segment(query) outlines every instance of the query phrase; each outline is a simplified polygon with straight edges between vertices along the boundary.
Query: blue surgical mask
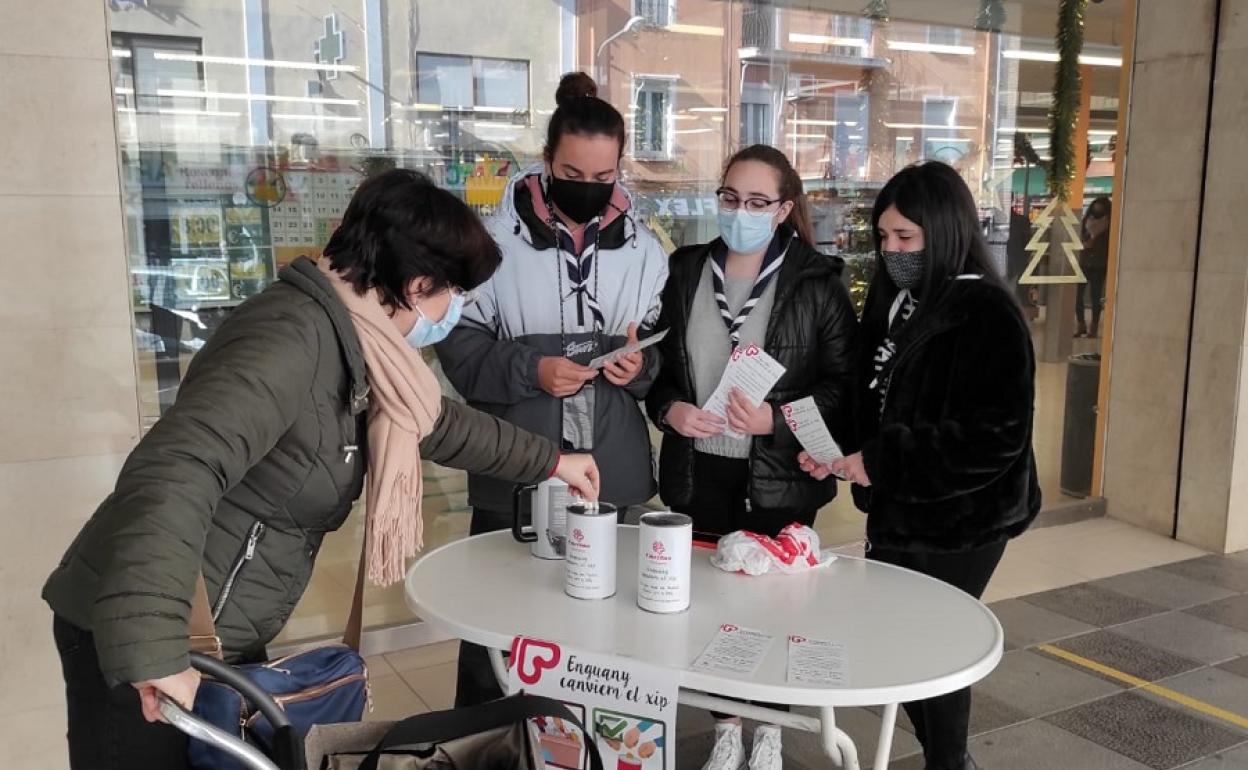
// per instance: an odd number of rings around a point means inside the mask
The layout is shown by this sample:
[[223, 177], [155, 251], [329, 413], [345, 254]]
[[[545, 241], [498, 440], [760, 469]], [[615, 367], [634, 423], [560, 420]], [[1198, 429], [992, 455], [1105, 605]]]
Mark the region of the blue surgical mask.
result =
[[447, 337], [460, 320], [464, 303], [464, 295], [455, 292], [452, 296], [446, 313], [441, 320], [435, 323], [429, 320], [420, 307], [415, 308], [420, 317], [405, 338], [409, 345], [414, 348], [420, 348], [430, 346], [442, 341]]
[[720, 207], [717, 217], [719, 229], [723, 239], [731, 251], [742, 254], [748, 254], [760, 251], [771, 241], [774, 233], [773, 220], [774, 212], [764, 212], [752, 213], [741, 207], [734, 211], [727, 211]]

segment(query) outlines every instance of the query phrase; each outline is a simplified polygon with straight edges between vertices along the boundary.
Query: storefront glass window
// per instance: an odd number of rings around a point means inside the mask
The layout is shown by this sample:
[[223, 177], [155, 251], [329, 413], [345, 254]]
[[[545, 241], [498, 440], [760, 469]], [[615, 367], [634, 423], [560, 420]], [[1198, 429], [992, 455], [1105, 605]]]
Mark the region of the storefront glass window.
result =
[[[910, 3], [887, 19], [863, 17], [863, 0], [393, 0], [240, 0], [231, 4], [188, 0], [180, 3], [111, 3], [113, 77], [144, 419], [149, 426], [173, 401], [186, 367], [232, 309], [273, 282], [281, 268], [300, 255], [318, 256], [361, 178], [391, 167], [417, 168], [488, 217], [500, 202], [510, 175], [539, 160], [559, 75], [581, 69], [598, 80], [600, 94], [626, 114], [630, 137], [621, 174], [646, 222], [670, 249], [716, 237], [714, 194], [725, 157], [743, 144], [771, 142], [792, 157], [811, 199], [818, 246], [846, 262], [845, 281], [860, 304], [873, 269], [870, 210], [879, 188], [903, 165], [927, 159], [945, 160], [963, 174], [979, 203], [985, 235], [1033, 325], [1040, 362], [1037, 451], [1047, 501], [1066, 501], [1062, 473], [1067, 356], [1099, 350], [1092, 309], [1102, 304], [1100, 283], [1084, 287], [1084, 327], [1074, 320], [1075, 286], [1044, 285], [1033, 278], [1062, 271], [1063, 248], [1032, 241], [1048, 201], [1046, 172], [1057, 0], [1008, 3], [1001, 31], [974, 30], [982, 2]], [[1120, 5], [1109, 0], [1087, 9], [1088, 152], [1082, 207], [1098, 196], [1112, 196], [1118, 110]], [[359, 529], [357, 521], [327, 540], [309, 594], [288, 628], [288, 639], [324, 634], [341, 624], [354, 575]], [[463, 473], [429, 467], [425, 500], [427, 548], [465, 535], [469, 521]], [[833, 543], [861, 537], [862, 520], [843, 497], [820, 517], [820, 530]], [[398, 588], [369, 592], [367, 620], [371, 625], [412, 621]]]

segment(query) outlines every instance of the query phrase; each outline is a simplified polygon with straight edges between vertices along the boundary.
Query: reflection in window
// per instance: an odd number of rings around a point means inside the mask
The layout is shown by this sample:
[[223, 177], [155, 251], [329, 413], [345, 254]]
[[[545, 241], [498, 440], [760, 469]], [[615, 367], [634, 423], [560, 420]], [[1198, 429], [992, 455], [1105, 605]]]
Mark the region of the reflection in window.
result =
[[868, 112], [868, 94], [859, 92], [838, 92], [835, 97], [835, 123], [834, 167], [836, 177], [855, 180], [866, 180], [868, 172], [869, 127]]
[[960, 135], [957, 123], [957, 99], [944, 97], [925, 97], [923, 103], [922, 153], [925, 159], [938, 160], [955, 165], [965, 154], [971, 142]]
[[867, 19], [859, 16], [843, 15], [832, 16], [832, 37], [836, 45], [831, 49], [834, 54], [845, 56], [865, 56], [870, 47], [871, 31], [871, 22]]
[[961, 28], [945, 26], [928, 26], [926, 35], [928, 44], [939, 45], [957, 46], [962, 44], [962, 34]]
[[418, 98], [421, 103], [427, 105], [438, 105], [445, 108], [471, 108], [474, 104], [473, 88], [474, 88], [472, 61], [471, 57], [447, 55], [419, 54], [417, 58], [418, 74]]
[[770, 50], [775, 48], [777, 36], [776, 31], [779, 18], [776, 8], [769, 3], [756, 0], [747, 0], [742, 12], [742, 22], [741, 45], [746, 48], [756, 48], [762, 50]]
[[643, 18], [646, 23], [657, 26], [669, 26], [674, 20], [674, 8], [675, 0], [635, 0], [635, 15]]
[[740, 141], [742, 146], [747, 146], [755, 144], [772, 144], [772, 137], [771, 104], [767, 102], [742, 102], [741, 111]]
[[671, 157], [670, 134], [670, 112], [672, 104], [673, 83], [671, 81], [652, 79], [642, 79], [637, 82], [633, 128], [634, 155], [643, 159], [665, 159]]
[[476, 59], [475, 64], [476, 106], [523, 111], [529, 110], [529, 62], [498, 59]]
[[418, 54], [417, 59], [418, 73], [417, 80], [418, 100], [423, 105], [445, 109], [523, 112], [529, 111], [529, 65], [528, 61], [438, 54]]

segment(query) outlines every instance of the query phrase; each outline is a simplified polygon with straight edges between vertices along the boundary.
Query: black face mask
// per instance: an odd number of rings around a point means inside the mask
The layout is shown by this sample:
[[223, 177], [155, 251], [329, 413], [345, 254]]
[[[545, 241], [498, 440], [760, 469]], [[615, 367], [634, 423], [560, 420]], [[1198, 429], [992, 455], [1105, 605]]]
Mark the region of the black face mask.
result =
[[880, 254], [885, 269], [889, 277], [898, 288], [904, 290], [912, 290], [918, 288], [923, 279], [926, 259], [925, 252], [921, 250], [905, 252], [899, 251], [887, 251], [881, 250]]
[[548, 194], [551, 202], [564, 214], [580, 225], [586, 223], [603, 212], [611, 199], [615, 186], [614, 182], [604, 183], [569, 180], [551, 176], [549, 181]]

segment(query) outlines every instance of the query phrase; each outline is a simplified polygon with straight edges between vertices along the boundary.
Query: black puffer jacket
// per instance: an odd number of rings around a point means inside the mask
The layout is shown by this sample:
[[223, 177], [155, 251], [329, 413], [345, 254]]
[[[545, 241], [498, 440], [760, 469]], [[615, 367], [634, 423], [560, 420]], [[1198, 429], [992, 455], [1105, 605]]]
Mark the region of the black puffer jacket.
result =
[[[897, 340], [898, 350], [881, 412], [879, 397], [867, 387], [874, 376], [872, 356], [884, 337], [885, 322], [866, 322], [863, 331], [856, 415], [864, 462], [872, 488], [853, 488], [857, 506], [868, 513], [867, 534], [874, 547], [915, 551], [961, 551], [1012, 537], [1024, 531], [1040, 510], [1040, 495], [1032, 446], [1035, 361], [1029, 330], [1015, 301], [1004, 289], [986, 279], [953, 280], [941, 305], [903, 327]], [[866, 319], [875, 318], [874, 302], [891, 304], [891, 298], [874, 296], [869, 299]]]
[[[787, 369], [766, 400], [776, 416], [773, 435], [755, 437], [750, 452], [749, 501], [758, 508], [817, 508], [836, 496], [835, 480], [817, 482], [800, 470], [796, 458], [802, 448], [780, 415], [780, 405], [813, 395], [835, 439], [842, 443], [852, 434], [849, 404], [852, 398], [854, 352], [857, 324], [849, 294], [841, 280], [842, 260], [822, 254], [800, 240], [793, 241], [777, 279], [775, 298], [763, 348]], [[646, 400], [650, 418], [665, 433], [660, 456], [660, 496], [670, 506], [689, 505], [697, 479], [693, 478], [694, 441], [676, 433], [661, 420], [673, 401], [696, 402], [696, 397], [686, 336], [691, 308], [712, 244], [679, 248], [672, 256], [657, 329], [670, 328], [668, 336], [658, 346], [662, 355], [662, 369]]]

